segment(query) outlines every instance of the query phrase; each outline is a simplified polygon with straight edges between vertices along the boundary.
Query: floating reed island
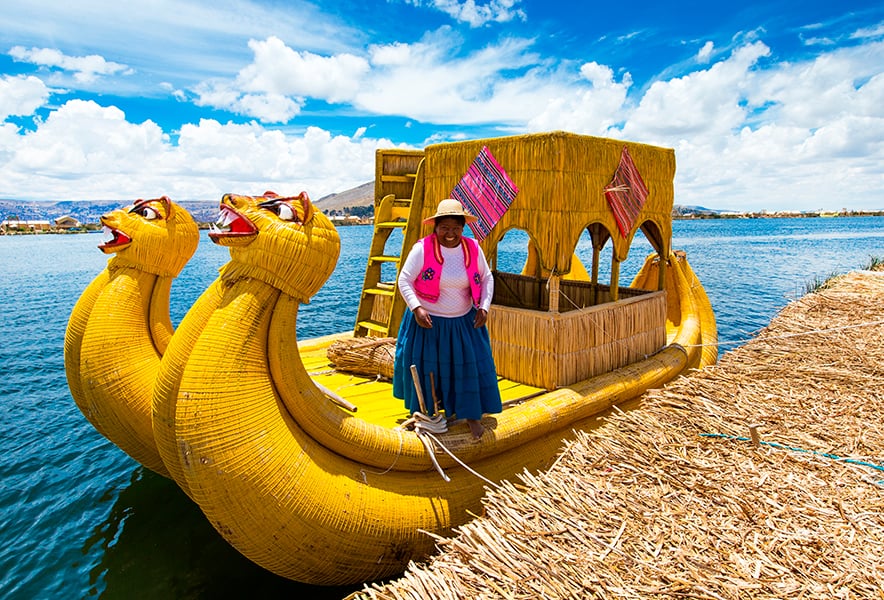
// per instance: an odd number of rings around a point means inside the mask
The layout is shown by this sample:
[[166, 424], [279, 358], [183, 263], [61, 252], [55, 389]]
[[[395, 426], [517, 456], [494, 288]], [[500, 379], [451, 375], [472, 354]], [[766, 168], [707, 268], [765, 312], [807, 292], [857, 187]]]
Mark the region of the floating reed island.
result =
[[456, 529], [453, 537], [436, 539], [440, 553], [425, 564], [411, 564], [401, 579], [366, 587], [352, 597], [379, 599], [446, 598], [884, 598], [884, 313], [884, 272], [858, 271], [832, 279], [815, 292], [791, 303], [751, 342], [724, 355], [720, 363], [645, 394], [637, 411], [614, 411], [600, 428], [576, 434], [552, 468], [538, 475], [522, 474], [519, 482], [506, 482], [488, 491], [482, 516]]

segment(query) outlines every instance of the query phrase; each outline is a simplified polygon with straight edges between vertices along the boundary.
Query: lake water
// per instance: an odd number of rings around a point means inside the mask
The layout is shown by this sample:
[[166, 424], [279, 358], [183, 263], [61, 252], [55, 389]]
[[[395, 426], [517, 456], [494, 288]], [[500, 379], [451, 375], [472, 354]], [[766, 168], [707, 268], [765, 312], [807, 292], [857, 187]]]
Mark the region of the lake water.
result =
[[[64, 374], [63, 339], [70, 311], [86, 285], [106, 266], [107, 257], [97, 250], [99, 235], [0, 236], [0, 370], [0, 427], [0, 596], [7, 598], [189, 598], [256, 597], [300, 593], [316, 598], [338, 598], [358, 588], [313, 588], [279, 578], [244, 559], [216, 534], [196, 506], [170, 481], [141, 468], [91, 427], [71, 399]], [[685, 250], [716, 311], [722, 352], [733, 348], [768, 323], [782, 306], [805, 293], [807, 283], [866, 265], [871, 257], [884, 258], [884, 217], [763, 219], [675, 221], [672, 248]], [[340, 228], [343, 248], [337, 271], [309, 305], [303, 307], [297, 322], [300, 338], [351, 329], [360, 292], [371, 227]], [[210, 243], [204, 234], [196, 255], [173, 285], [172, 318], [176, 324], [229, 257], [226, 250]], [[508, 236], [500, 251], [500, 267], [516, 271], [524, 256], [521, 239]], [[622, 268], [621, 282], [628, 284], [648, 251], [638, 244]], [[589, 264], [588, 238], [578, 247], [578, 254]]]

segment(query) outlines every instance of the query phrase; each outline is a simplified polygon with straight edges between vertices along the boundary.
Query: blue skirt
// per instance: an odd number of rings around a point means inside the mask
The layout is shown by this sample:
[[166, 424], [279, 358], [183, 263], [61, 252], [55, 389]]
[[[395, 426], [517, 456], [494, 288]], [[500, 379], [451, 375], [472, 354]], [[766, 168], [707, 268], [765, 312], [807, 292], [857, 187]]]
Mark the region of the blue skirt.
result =
[[480, 419], [484, 413], [498, 413], [503, 411], [487, 328], [473, 328], [476, 309], [461, 317], [451, 318], [432, 316], [432, 328], [419, 327], [410, 309], [405, 311], [398, 336], [394, 363], [393, 396], [404, 400], [409, 413], [418, 412], [420, 408], [410, 368], [412, 364], [416, 365], [420, 379], [427, 411], [434, 415], [433, 396], [430, 383], [430, 373], [433, 373], [437, 396], [447, 416], [462, 419]]

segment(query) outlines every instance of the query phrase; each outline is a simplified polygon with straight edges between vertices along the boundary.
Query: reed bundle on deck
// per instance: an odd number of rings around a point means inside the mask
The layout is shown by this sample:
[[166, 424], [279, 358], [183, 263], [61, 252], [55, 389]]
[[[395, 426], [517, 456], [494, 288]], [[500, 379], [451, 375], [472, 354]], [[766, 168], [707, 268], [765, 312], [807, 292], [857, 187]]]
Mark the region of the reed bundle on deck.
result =
[[830, 287], [789, 304], [753, 341], [725, 355], [718, 366], [687, 376], [645, 396], [638, 409], [612, 414], [601, 428], [577, 435], [550, 471], [488, 491], [483, 516], [458, 529], [454, 538], [437, 540], [441, 553], [427, 564], [411, 566], [402, 578], [384, 585], [367, 586], [358, 596], [377, 599], [444, 598], [880, 598], [884, 597], [884, 399], [880, 389], [884, 374], [884, 275], [861, 271], [836, 279]]
[[362, 338], [349, 338], [334, 342], [328, 347], [327, 356], [332, 365], [339, 370], [367, 376], [379, 376], [388, 380], [392, 379], [395, 355], [396, 339], [387, 337], [366, 337]]

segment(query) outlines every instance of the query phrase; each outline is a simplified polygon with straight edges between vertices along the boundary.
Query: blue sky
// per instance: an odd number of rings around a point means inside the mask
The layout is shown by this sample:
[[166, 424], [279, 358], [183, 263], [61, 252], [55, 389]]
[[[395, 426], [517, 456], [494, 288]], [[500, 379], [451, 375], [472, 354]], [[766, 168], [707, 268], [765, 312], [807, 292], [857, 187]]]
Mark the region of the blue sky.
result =
[[139, 2], [29, 0], [5, 3], [0, 13], [0, 197], [36, 200], [128, 200], [165, 194], [177, 200], [217, 200], [225, 192], [255, 194], [271, 189], [286, 195], [306, 190], [313, 199], [371, 181], [377, 147], [422, 147], [436, 142], [558, 129], [661, 145], [677, 150], [676, 203], [734, 210], [884, 209], [884, 6], [879, 2], [587, 2], [521, 0], [326, 0], [316, 3], [274, 0], [155, 0]]

